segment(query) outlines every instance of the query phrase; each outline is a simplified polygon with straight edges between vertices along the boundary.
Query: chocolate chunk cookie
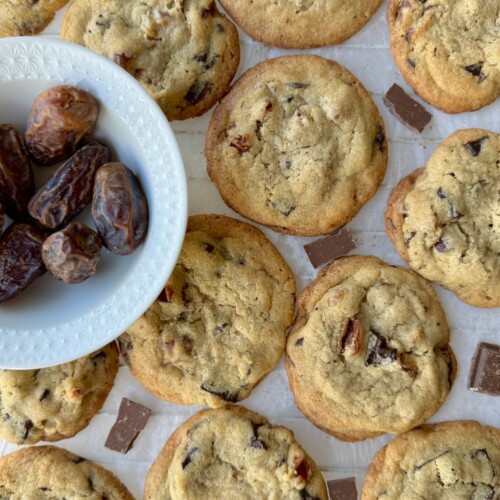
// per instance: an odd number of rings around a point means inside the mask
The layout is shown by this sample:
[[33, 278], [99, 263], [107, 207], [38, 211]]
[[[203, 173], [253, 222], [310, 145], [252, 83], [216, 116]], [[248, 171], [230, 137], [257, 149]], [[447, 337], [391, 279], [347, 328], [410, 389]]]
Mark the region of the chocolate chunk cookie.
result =
[[500, 189], [500, 135], [494, 132], [478, 129], [468, 129], [455, 132], [441, 143], [430, 157], [425, 168], [416, 170], [397, 185], [389, 197], [386, 215], [386, 231], [400, 254], [414, 270], [424, 277], [453, 291], [461, 300], [479, 307], [500, 307], [500, 202], [498, 194]]
[[15, 444], [31, 444], [41, 441], [56, 441], [71, 437], [86, 427], [92, 418], [100, 409], [113, 385], [119, 362], [116, 344], [112, 343], [89, 355], [74, 361], [53, 367], [34, 370], [0, 370], [0, 436]]
[[0, 458], [0, 499], [41, 499], [45, 498], [74, 500], [83, 498], [119, 500], [135, 500], [131, 494], [118, 478], [106, 469], [82, 457], [53, 446], [38, 446], [24, 448]]
[[455, 374], [455, 359], [449, 344], [449, 331], [445, 315], [433, 289], [428, 283], [410, 270], [390, 265], [373, 256], [353, 256], [335, 260], [321, 271], [316, 279], [307, 286], [299, 300], [299, 309], [287, 341], [286, 367], [290, 385], [297, 405], [309, 420], [323, 430], [342, 440], [354, 441], [377, 436], [386, 432], [400, 433], [421, 424], [437, 411], [449, 393]]
[[221, 4], [228, 13], [245, 32], [255, 39], [264, 43], [284, 48], [308, 48], [339, 44], [356, 33], [365, 25], [380, 6], [383, 0], [352, 0], [348, 2], [341, 0], [279, 0], [271, 2], [267, 0], [220, 0]]
[[42, 31], [53, 19], [56, 12], [66, 4], [68, 0], [8, 0], [0, 2], [0, 37], [5, 37], [29, 35], [34, 35]]
[[240, 406], [233, 406], [212, 410], [203, 410], [191, 417], [174, 432], [153, 464], [146, 478], [144, 500], [163, 499], [167, 498], [201, 500], [209, 498], [268, 499], [274, 498], [291, 499], [327, 500], [328, 496], [323, 478], [317, 466], [296, 441], [293, 433], [285, 427], [271, 425], [265, 418]]
[[406, 80], [421, 97], [431, 104], [449, 113], [455, 113], [476, 110], [494, 101], [500, 94], [500, 38], [498, 34], [498, 21], [500, 14], [500, 0], [477, 1], [473, 0], [389, 0], [387, 15], [391, 38], [391, 50], [396, 64]]
[[245, 217], [285, 233], [297, 235], [316, 235], [329, 233], [347, 223], [373, 195], [384, 177], [387, 163], [387, 147], [382, 118], [367, 91], [351, 73], [335, 62], [313, 55], [279, 57], [259, 64], [246, 72], [217, 107], [210, 123], [207, 135], [205, 152], [209, 175], [226, 203]]
[[292, 321], [295, 301], [295, 280], [288, 266], [277, 250], [262, 232], [249, 224], [221, 215], [198, 215], [189, 218], [186, 235], [178, 262], [163, 292], [142, 317], [119, 338], [120, 348], [134, 375], [145, 388], [159, 398], [181, 404], [206, 404], [217, 407], [244, 399], [266, 374], [274, 368], [284, 352], [286, 337], [285, 331]]
[[473, 421], [455, 421], [424, 426], [399, 436], [376, 454], [368, 470], [361, 497], [362, 500], [383, 499], [387, 500], [414, 499], [495, 500], [500, 498], [500, 430], [493, 427], [483, 426]]
[[61, 39], [80, 44], [111, 59], [125, 69], [140, 82], [160, 106], [170, 120], [180, 120], [201, 115], [213, 106], [228, 90], [239, 63], [239, 41], [236, 27], [218, 11], [213, 0], [147, 0], [139, 2], [132, 0], [73, 0], [70, 5], [65, 16], [61, 30]]

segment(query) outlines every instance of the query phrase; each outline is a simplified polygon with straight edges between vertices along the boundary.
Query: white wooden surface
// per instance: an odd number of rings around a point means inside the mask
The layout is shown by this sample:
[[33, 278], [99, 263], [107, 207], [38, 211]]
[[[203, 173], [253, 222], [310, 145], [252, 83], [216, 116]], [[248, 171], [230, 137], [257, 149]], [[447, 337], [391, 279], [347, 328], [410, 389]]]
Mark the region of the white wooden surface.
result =
[[[387, 175], [377, 194], [348, 226], [356, 236], [358, 247], [354, 253], [376, 255], [393, 264], [403, 263], [383, 231], [383, 215], [388, 194], [397, 181], [415, 168], [422, 166], [440, 141], [457, 129], [477, 127], [499, 130], [500, 100], [475, 113], [448, 115], [424, 103], [434, 116], [430, 126], [419, 136], [405, 128], [387, 111], [381, 99], [392, 83], [397, 82], [413, 95], [394, 65], [388, 48], [389, 36], [385, 20], [386, 0], [375, 16], [362, 31], [340, 46], [306, 51], [287, 51], [258, 44], [240, 32], [242, 57], [238, 75], [260, 61], [290, 53], [312, 52], [338, 61], [354, 73], [372, 94], [385, 120], [390, 157]], [[115, 386], [101, 411], [92, 421], [89, 427], [73, 438], [56, 443], [103, 465], [117, 474], [137, 498], [141, 498], [146, 473], [168, 437], [178, 425], [200, 408], [180, 406], [163, 402], [150, 395], [131, 377], [128, 368], [121, 367]], [[327, 478], [355, 476], [360, 491], [366, 468], [375, 452], [392, 438], [388, 435], [358, 443], [342, 443], [317, 429], [305, 419], [295, 406], [288, 385], [282, 361], [243, 404], [267, 416], [271, 421], [285, 425], [294, 430], [299, 441], [317, 462]], [[452, 346], [458, 359], [458, 375], [451, 394], [441, 409], [430, 421], [437, 421], [453, 419], [475, 419], [485, 424], [500, 426], [500, 398], [469, 392], [466, 386], [471, 357], [479, 340], [500, 343], [500, 309], [484, 310], [465, 305], [449, 292], [437, 287], [437, 291], [446, 311], [452, 331]], [[204, 140], [211, 113], [203, 117], [173, 124], [185, 163], [188, 179], [190, 213], [220, 213], [238, 216], [224, 205], [217, 191], [207, 177], [203, 152]], [[116, 416], [120, 401], [125, 396], [153, 409], [152, 418], [127, 456], [105, 449], [103, 444]], [[270, 239], [278, 246], [295, 272], [300, 290], [317, 274], [305, 256], [303, 244], [313, 239], [309, 238], [288, 237], [265, 230]], [[58, 35], [64, 9], [43, 34]], [[0, 456], [15, 450], [15, 446], [0, 440]]]

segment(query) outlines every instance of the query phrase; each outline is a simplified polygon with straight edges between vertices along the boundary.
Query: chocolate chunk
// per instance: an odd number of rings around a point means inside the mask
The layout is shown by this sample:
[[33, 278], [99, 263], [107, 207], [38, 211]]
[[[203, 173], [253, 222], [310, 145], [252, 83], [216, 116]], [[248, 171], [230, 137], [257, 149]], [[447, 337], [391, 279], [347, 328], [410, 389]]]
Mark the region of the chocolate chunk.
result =
[[204, 250], [208, 253], [211, 254], [213, 252], [214, 248], [214, 246], [208, 243], [204, 243], [203, 246]]
[[500, 396], [500, 345], [481, 342], [478, 345], [472, 361], [471, 369], [469, 374], [468, 389], [494, 396]]
[[22, 437], [22, 441], [25, 441], [28, 437], [29, 436], [29, 432], [34, 426], [33, 422], [30, 420], [26, 420], [23, 425], [24, 432]]
[[233, 138], [230, 142], [230, 147], [237, 149], [237, 150], [241, 155], [245, 152], [249, 151], [251, 145], [247, 138], [243, 136], [239, 135]]
[[448, 249], [445, 243], [441, 238], [440, 240], [438, 240], [434, 246], [438, 252], [443, 253], [448, 251]]
[[355, 478], [353, 477], [340, 479], [330, 480], [327, 482], [329, 494], [331, 499], [340, 500], [357, 500], [358, 496]]
[[302, 346], [304, 342], [304, 338], [299, 338], [297, 341], [296, 339], [295, 346], [300, 347]]
[[151, 410], [140, 404], [123, 397], [121, 402], [117, 419], [110, 431], [105, 444], [106, 447], [124, 454], [128, 452], [137, 436], [145, 427], [151, 415]]
[[50, 393], [50, 391], [49, 389], [45, 389], [41, 396], [40, 395], [39, 401], [42, 401], [48, 397]]
[[375, 138], [374, 143], [378, 148], [380, 152], [384, 152], [385, 150], [385, 135], [381, 126], [379, 126]]
[[173, 296], [173, 290], [168, 286], [166, 286], [160, 293], [156, 300], [156, 301], [163, 302], [167, 302], [167, 303], [171, 302], [171, 300]]
[[313, 266], [316, 268], [329, 261], [347, 254], [356, 247], [349, 229], [342, 229], [325, 237], [314, 241], [304, 246], [304, 248]]
[[347, 350], [347, 354], [352, 356], [356, 354], [360, 351], [362, 344], [362, 327], [360, 321], [356, 318], [349, 318], [344, 320], [341, 331], [338, 343], [338, 354], [343, 355]]
[[480, 153], [482, 145], [482, 143], [487, 137], [488, 136], [484, 136], [474, 141], [469, 142], [464, 145], [469, 152], [473, 157], [477, 157]]
[[194, 455], [197, 450], [197, 448], [196, 447], [189, 450], [188, 449], [186, 456], [181, 465], [183, 470], [184, 469], [191, 463], [191, 462]]
[[446, 199], [447, 197], [443, 189], [444, 188], [439, 188], [437, 193], [439, 198], [442, 199]]
[[367, 355], [365, 361], [365, 366], [374, 365], [379, 366], [385, 363], [387, 360], [391, 362], [395, 361], [398, 356], [398, 352], [396, 348], [389, 347], [387, 339], [378, 332], [371, 330], [371, 335], [368, 340], [367, 351]]
[[432, 116], [422, 105], [410, 97], [401, 87], [394, 83], [392, 86], [383, 98], [383, 102], [394, 116], [409, 129], [417, 133], [421, 133], [430, 121]]
[[219, 391], [215, 389], [210, 387], [206, 384], [202, 383], [200, 387], [203, 390], [209, 393], [219, 397], [225, 401], [233, 403], [237, 401], [238, 396], [238, 392], [234, 393], [232, 393], [228, 391]]
[[480, 83], [485, 80], [486, 76], [484, 73], [482, 73], [483, 62], [479, 62], [465, 67], [463, 68], [474, 76], [478, 76], [478, 82], [476, 83]]
[[267, 448], [265, 444], [260, 438], [253, 436], [251, 440], [250, 446], [253, 448], [258, 449], [266, 450]]
[[191, 105], [195, 105], [201, 101], [211, 89], [211, 85], [207, 83], [195, 82], [191, 87], [185, 96], [185, 100], [189, 102]]

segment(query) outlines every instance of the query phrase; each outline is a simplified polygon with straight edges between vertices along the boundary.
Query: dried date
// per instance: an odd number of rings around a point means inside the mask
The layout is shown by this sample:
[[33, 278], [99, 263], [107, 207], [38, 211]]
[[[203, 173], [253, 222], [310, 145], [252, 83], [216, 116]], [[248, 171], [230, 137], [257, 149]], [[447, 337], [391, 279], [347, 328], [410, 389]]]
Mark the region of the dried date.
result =
[[70, 86], [57, 86], [49, 89], [37, 96], [30, 112], [25, 139], [28, 152], [35, 162], [41, 165], [50, 165], [68, 158], [74, 153], [79, 145], [89, 137], [97, 119], [98, 105], [95, 99], [86, 91]]
[[104, 145], [93, 140], [78, 151], [60, 167], [41, 189], [31, 198], [28, 206], [29, 214], [43, 226], [52, 229], [56, 229], [66, 224], [83, 210], [91, 202], [95, 174], [100, 166], [110, 161], [111, 154], [108, 148]]
[[45, 272], [45, 268], [42, 259], [42, 245], [46, 235], [32, 224], [12, 223], [0, 239], [0, 303], [5, 302], [15, 297], [37, 278]]
[[101, 253], [102, 241], [99, 235], [94, 231], [85, 225], [78, 222], [72, 222], [62, 230], [50, 235], [45, 241], [42, 248], [42, 255], [44, 263], [47, 269], [53, 276], [62, 281], [69, 284], [73, 284], [80, 283], [95, 274], [97, 266]]
[[96, 173], [92, 205], [92, 214], [97, 229], [104, 241], [105, 246], [112, 252], [121, 255], [127, 255], [133, 252], [142, 242], [146, 236], [148, 225], [148, 210], [147, 201], [141, 189], [138, 181], [130, 169], [121, 163], [115, 162], [101, 166]]
[[16, 221], [22, 221], [28, 216], [27, 207], [28, 203], [35, 191], [34, 176], [26, 150], [21, 137], [17, 130], [10, 124], [2, 124], [0, 127], [0, 202], [4, 205], [5, 211], [8, 216]]

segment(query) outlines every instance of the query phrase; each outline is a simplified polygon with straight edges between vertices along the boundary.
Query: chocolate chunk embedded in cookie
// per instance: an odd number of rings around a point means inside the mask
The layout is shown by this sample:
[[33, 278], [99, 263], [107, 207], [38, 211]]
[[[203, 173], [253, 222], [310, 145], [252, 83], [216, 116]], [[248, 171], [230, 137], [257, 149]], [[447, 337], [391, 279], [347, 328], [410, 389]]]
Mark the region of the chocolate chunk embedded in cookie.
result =
[[24, 448], [0, 458], [0, 498], [38, 499], [45, 498], [74, 500], [85, 498], [123, 500], [133, 500], [134, 498], [118, 478], [106, 469], [82, 457], [53, 446], [38, 446]]
[[292, 432], [284, 427], [272, 425], [263, 417], [240, 406], [232, 406], [213, 410], [203, 410], [189, 419], [174, 432], [153, 464], [146, 479], [144, 498], [150, 500], [169, 498], [185, 498], [202, 500], [208, 498], [265, 498], [327, 500], [328, 496], [324, 481], [318, 467], [297, 442]]
[[351, 73], [335, 62], [313, 55], [280, 57], [260, 63], [246, 72], [216, 108], [208, 129], [205, 151], [208, 173], [226, 203], [245, 217], [285, 233], [297, 235], [311, 235], [328, 234], [351, 220], [376, 191], [384, 176], [387, 163], [387, 147], [382, 118], [367, 91]]
[[130, 366], [132, 373], [146, 389], [161, 399], [181, 404], [205, 404], [216, 407], [244, 399], [268, 372], [274, 368], [283, 354], [286, 340], [286, 329], [292, 321], [295, 301], [295, 280], [288, 266], [277, 250], [261, 231], [248, 224], [222, 215], [199, 215], [189, 217], [185, 240], [176, 266], [163, 292], [140, 319], [135, 322], [119, 339], [121, 350]]
[[338, 259], [323, 269], [315, 280], [306, 287], [299, 300], [299, 309], [287, 341], [286, 369], [297, 406], [316, 426], [342, 440], [354, 441], [377, 436], [386, 432], [400, 433], [421, 424], [438, 410], [449, 393], [455, 374], [455, 359], [449, 343], [449, 330], [444, 313], [433, 289], [428, 283], [410, 270], [388, 265], [376, 257], [366, 256], [355, 256]]
[[119, 362], [116, 344], [112, 343], [89, 355], [68, 363], [52, 367], [33, 370], [0, 370], [0, 437], [18, 445], [36, 443], [40, 441], [56, 441], [71, 437], [86, 427], [92, 418], [102, 406], [113, 385]]
[[498, 19], [500, 11], [500, 1], [454, 0], [389, 0], [387, 15], [391, 38], [391, 50], [396, 64], [406, 80], [421, 97], [431, 104], [449, 113], [456, 113], [478, 109], [494, 101], [500, 94], [500, 38], [498, 34]]
[[455, 132], [439, 145], [429, 159], [425, 168], [416, 170], [400, 181], [389, 197], [386, 215], [386, 231], [402, 257], [409, 263], [410, 267], [424, 277], [453, 291], [461, 300], [479, 307], [500, 307], [500, 203], [498, 195], [500, 188], [500, 173], [498, 167], [500, 160], [500, 137], [498, 133], [480, 129], [468, 129]]
[[239, 63], [239, 41], [236, 27], [218, 11], [213, 0], [149, 0], [142, 2], [131, 0], [74, 0], [66, 13], [61, 30], [61, 39], [82, 45], [111, 59], [125, 69], [140, 82], [157, 102], [170, 120], [185, 119], [201, 115], [213, 106], [228, 90]]
[[491, 500], [500, 498], [500, 430], [493, 427], [483, 426], [473, 421], [455, 421], [430, 425], [426, 425], [397, 437], [375, 455], [368, 470], [361, 497], [362, 500], [373, 500], [383, 498], [389, 500], [398, 500], [404, 498], [446, 499], [467, 500], [472, 499]]

